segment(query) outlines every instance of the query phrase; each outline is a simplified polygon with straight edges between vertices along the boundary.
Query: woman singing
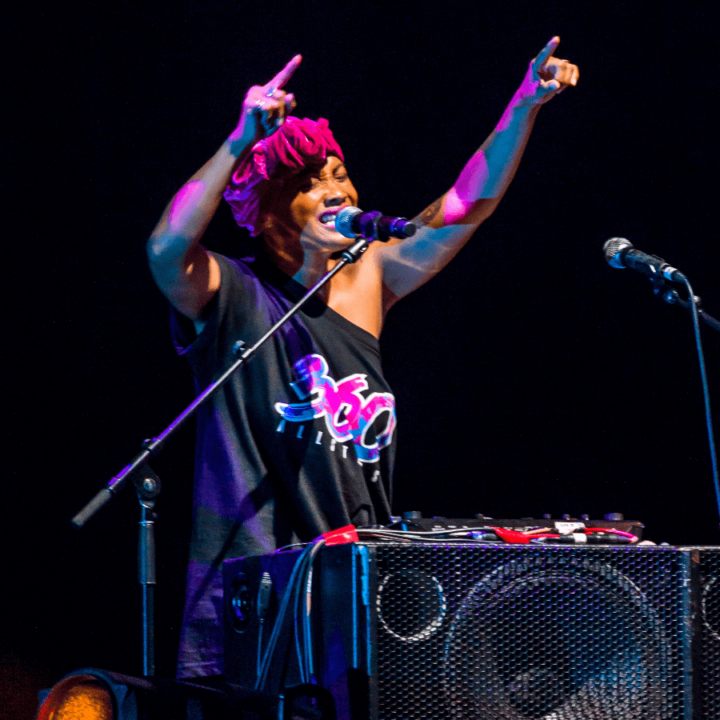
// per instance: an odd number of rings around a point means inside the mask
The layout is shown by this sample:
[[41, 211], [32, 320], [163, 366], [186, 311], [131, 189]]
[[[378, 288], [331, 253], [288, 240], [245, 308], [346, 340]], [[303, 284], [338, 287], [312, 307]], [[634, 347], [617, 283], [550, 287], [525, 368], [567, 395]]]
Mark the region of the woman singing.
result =
[[[534, 60], [492, 134], [471, 157], [453, 186], [414, 219], [418, 230], [412, 238], [372, 244], [357, 263], [346, 267], [199, 411], [193, 527], [179, 666], [179, 677], [222, 673], [222, 595], [220, 564], [224, 558], [267, 553], [295, 541], [307, 541], [333, 528], [389, 522], [395, 427], [395, 399], [383, 377], [378, 342], [386, 313], [393, 304], [441, 271], [497, 206], [515, 173], [541, 105], [578, 80], [578, 67], [553, 57], [560, 39], [554, 37]], [[298, 55], [268, 83], [248, 90], [237, 127], [214, 155], [175, 195], [147, 243], [152, 275], [174, 309], [173, 328], [176, 345], [189, 361], [201, 389], [233, 360], [232, 347], [240, 339], [250, 346], [338, 261], [339, 253], [353, 243], [334, 229], [338, 210], [358, 204], [358, 195], [327, 122], [293, 118], [294, 96], [284, 89], [302, 61]], [[234, 259], [209, 252], [199, 243], [224, 194], [239, 225], [247, 227], [254, 239], [250, 258]]]

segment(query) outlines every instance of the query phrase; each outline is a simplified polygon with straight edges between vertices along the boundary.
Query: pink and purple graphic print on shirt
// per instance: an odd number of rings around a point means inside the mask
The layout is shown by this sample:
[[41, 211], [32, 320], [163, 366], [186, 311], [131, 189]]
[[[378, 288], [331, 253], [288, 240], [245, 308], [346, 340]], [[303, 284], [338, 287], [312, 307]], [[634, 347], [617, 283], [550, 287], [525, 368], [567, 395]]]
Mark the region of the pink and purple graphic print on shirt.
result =
[[[316, 353], [302, 358], [293, 365], [299, 379], [291, 385], [302, 402], [296, 403], [276, 403], [275, 408], [285, 421], [301, 423], [324, 417], [329, 432], [334, 440], [341, 442], [352, 440], [359, 463], [378, 462], [381, 449], [390, 444], [396, 423], [395, 398], [391, 393], [372, 393], [365, 398], [361, 393], [369, 388], [365, 374], [352, 374], [336, 382], [329, 374], [329, 368], [326, 359]], [[388, 414], [385, 428], [377, 432], [374, 443], [368, 444], [366, 436], [368, 430], [382, 413]]]

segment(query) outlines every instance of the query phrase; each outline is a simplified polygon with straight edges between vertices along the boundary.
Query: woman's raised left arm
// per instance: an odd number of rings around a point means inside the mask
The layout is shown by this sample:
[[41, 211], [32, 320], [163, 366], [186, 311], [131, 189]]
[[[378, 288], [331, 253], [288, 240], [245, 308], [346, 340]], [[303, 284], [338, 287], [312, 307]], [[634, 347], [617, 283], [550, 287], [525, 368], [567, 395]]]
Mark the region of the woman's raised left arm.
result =
[[570, 85], [576, 85], [579, 75], [577, 66], [552, 56], [561, 39], [554, 37], [530, 64], [522, 83], [510, 102], [494, 131], [470, 159], [452, 188], [414, 219], [418, 229], [413, 237], [403, 240], [394, 240], [376, 250], [381, 269], [389, 303], [411, 292], [439, 272], [460, 250], [478, 227], [495, 209], [511, 181], [519, 164], [540, 106]]

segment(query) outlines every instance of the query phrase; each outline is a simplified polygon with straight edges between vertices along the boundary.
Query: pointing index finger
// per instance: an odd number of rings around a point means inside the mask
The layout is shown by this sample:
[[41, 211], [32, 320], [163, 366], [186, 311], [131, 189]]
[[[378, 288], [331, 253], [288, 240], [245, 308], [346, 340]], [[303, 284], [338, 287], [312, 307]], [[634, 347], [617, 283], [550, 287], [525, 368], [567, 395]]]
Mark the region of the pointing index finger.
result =
[[298, 54], [290, 60], [286, 66], [267, 84], [267, 87], [272, 87], [276, 89], [282, 88], [289, 80], [292, 76], [302, 60], [302, 56]]
[[560, 41], [559, 37], [555, 35], [549, 42], [540, 52], [533, 62], [533, 70], [537, 72], [541, 68], [542, 68], [547, 61], [552, 55], [558, 46]]

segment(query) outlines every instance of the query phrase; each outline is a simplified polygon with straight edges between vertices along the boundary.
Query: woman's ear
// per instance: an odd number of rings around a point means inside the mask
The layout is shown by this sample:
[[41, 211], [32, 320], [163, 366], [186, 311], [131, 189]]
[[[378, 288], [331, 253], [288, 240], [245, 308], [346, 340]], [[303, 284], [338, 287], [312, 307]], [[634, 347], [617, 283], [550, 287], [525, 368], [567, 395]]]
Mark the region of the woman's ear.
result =
[[258, 232], [258, 235], [262, 235], [263, 233], [271, 230], [273, 226], [273, 218], [271, 214], [267, 213], [262, 213], [258, 220], [257, 228]]

